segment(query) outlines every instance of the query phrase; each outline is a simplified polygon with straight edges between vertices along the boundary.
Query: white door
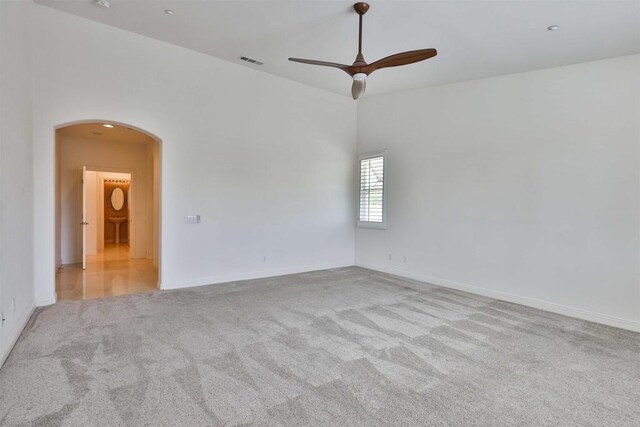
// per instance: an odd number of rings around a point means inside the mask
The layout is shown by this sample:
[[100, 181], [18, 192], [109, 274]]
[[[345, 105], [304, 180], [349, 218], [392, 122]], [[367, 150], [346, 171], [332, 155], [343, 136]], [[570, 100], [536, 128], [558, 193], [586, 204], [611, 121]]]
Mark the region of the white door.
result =
[[82, 220], [81, 224], [82, 228], [82, 267], [84, 271], [86, 268], [87, 240], [87, 209], [86, 204], [87, 200], [87, 192], [86, 190], [87, 182], [86, 166], [83, 166], [82, 173]]

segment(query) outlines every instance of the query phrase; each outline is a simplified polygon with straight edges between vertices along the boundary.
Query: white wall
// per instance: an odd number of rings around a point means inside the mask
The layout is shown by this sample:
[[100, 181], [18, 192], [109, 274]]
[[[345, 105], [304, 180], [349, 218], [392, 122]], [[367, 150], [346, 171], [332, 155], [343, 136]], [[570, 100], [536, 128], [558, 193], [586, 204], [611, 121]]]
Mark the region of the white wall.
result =
[[157, 144], [153, 144], [148, 151], [147, 166], [148, 181], [153, 186], [146, 192], [148, 211], [148, 221], [146, 222], [147, 230], [147, 250], [146, 257], [153, 261], [154, 266], [157, 267], [158, 259], [158, 243], [159, 221], [159, 153]]
[[[54, 126], [79, 120], [98, 119], [128, 123], [151, 132], [162, 140], [160, 154], [161, 176], [161, 239], [160, 264], [162, 287], [171, 288], [354, 264], [354, 247], [356, 106], [350, 99], [87, 20], [34, 4], [34, 68], [35, 230], [39, 243], [36, 248], [36, 294], [39, 305], [54, 302]], [[185, 225], [184, 215], [201, 214], [201, 225]]]
[[[131, 253], [131, 258], [146, 258], [147, 250], [147, 227], [148, 215], [146, 193], [152, 191], [152, 185], [148, 182], [147, 159], [150, 149], [148, 144], [131, 143], [98, 139], [88, 139], [62, 135], [58, 136], [61, 210], [61, 253], [63, 265], [82, 262], [82, 243], [81, 236], [82, 230], [80, 226], [82, 209], [81, 186], [82, 167], [95, 171], [112, 171], [131, 172], [135, 195], [135, 214], [132, 237], [136, 240]], [[88, 232], [94, 229], [89, 227]]]
[[388, 149], [388, 230], [357, 229], [356, 235], [356, 264], [448, 286], [456, 287], [573, 315], [640, 330], [639, 224], [640, 64], [640, 55], [626, 57], [363, 99], [358, 106], [358, 152], [363, 153]]
[[159, 203], [160, 189], [159, 185], [160, 181], [159, 176], [159, 148], [158, 144], [152, 144], [148, 152], [147, 165], [148, 182], [151, 182], [152, 188], [146, 193], [148, 210], [148, 219], [146, 223], [147, 229], [147, 249], [146, 258], [152, 260], [154, 266], [158, 268], [159, 246]]
[[6, 320], [0, 325], [0, 366], [8, 354], [34, 307], [33, 252], [34, 237], [33, 230], [33, 164], [30, 60], [30, 6], [25, 2], [1, 1], [0, 6], [0, 308]]

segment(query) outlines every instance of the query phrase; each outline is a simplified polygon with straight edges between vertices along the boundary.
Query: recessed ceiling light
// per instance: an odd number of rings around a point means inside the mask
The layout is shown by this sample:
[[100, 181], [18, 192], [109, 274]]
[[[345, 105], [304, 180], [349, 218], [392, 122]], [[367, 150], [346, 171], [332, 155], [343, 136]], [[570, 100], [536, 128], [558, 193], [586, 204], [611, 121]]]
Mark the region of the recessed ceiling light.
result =
[[174, 11], [170, 9], [165, 9], [164, 12], [165, 14], [170, 15], [174, 15]]
[[555, 31], [559, 30], [559, 26], [557, 25], [552, 25], [547, 27], [547, 31]]
[[114, 126], [110, 124], [103, 124], [103, 126], [109, 128], [113, 128]]
[[101, 7], [108, 8], [109, 8], [111, 4], [110, 3], [108, 0], [96, 0], [96, 5]]

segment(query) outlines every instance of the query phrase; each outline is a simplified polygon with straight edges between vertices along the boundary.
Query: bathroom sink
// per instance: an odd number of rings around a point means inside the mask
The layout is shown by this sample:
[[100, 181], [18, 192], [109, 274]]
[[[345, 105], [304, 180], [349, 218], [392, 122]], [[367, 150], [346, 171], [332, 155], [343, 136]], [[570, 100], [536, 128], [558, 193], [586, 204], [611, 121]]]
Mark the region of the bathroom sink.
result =
[[120, 227], [121, 223], [127, 221], [127, 217], [108, 217], [107, 219], [114, 224], [115, 228], [115, 242], [116, 244], [120, 243]]

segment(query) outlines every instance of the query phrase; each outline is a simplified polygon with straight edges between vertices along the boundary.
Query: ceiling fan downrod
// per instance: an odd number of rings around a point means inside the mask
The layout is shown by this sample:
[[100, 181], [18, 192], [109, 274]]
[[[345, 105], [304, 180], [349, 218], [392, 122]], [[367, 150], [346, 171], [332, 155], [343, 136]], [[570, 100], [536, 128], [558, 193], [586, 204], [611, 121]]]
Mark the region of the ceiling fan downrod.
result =
[[355, 66], [358, 65], [362, 66], [367, 65], [364, 59], [362, 52], [362, 46], [363, 24], [363, 17], [365, 13], [369, 10], [369, 3], [359, 2], [354, 4], [353, 8], [359, 16], [359, 25], [358, 48], [358, 53], [355, 61], [353, 65]]

